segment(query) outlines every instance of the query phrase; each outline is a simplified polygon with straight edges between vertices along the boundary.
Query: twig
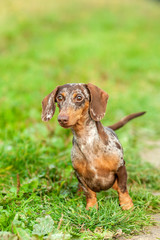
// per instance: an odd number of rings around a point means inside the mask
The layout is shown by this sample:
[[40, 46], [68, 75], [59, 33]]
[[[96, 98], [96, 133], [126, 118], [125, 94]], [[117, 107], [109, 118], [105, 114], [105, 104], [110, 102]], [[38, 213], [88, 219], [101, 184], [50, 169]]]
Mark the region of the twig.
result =
[[19, 197], [20, 185], [20, 178], [18, 173], [17, 175], [17, 197]]
[[59, 230], [63, 220], [63, 215], [62, 213], [60, 220], [58, 224], [58, 230]]

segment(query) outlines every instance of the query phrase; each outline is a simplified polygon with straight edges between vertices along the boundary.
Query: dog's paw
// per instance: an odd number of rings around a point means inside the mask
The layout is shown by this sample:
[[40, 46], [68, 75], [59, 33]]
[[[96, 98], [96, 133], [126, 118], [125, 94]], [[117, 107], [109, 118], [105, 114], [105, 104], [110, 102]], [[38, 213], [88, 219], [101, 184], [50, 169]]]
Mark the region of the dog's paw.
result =
[[132, 200], [131, 202], [123, 204], [124, 205], [121, 205], [122, 210], [128, 210], [133, 209], [134, 205], [133, 206]]

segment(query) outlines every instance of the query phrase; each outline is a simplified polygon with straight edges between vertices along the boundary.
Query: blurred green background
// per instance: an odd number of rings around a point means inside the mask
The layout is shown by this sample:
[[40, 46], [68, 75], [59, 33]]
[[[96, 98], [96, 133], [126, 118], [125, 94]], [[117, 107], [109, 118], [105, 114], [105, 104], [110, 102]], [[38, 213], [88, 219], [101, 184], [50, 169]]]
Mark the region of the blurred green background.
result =
[[153, 135], [159, 133], [159, 99], [160, 77], [159, 73], [160, 63], [160, 49], [159, 38], [160, 34], [159, 21], [159, 3], [152, 1], [101, 1], [58, 1], [58, 3], [48, 0], [45, 2], [41, 0], [34, 1], [10, 1], [12, 0], [1, 1], [0, 10], [0, 49], [1, 53], [0, 60], [0, 76], [1, 86], [0, 90], [1, 100], [1, 114], [0, 119], [2, 128], [0, 133], [3, 135], [4, 129], [12, 135], [15, 130], [18, 131], [26, 127], [41, 123], [40, 115], [41, 109], [41, 100], [58, 84], [64, 84], [70, 82], [91, 82], [106, 90], [110, 96], [107, 113], [105, 119], [112, 122], [131, 112], [146, 110], [148, 115], [143, 119], [143, 126], [154, 131]]
[[[77, 209], [75, 195], [77, 182], [74, 176], [70, 160], [70, 154], [72, 134], [67, 130], [58, 126], [57, 115], [48, 123], [42, 123], [41, 118], [41, 100], [58, 85], [75, 82], [86, 83], [90, 82], [105, 90], [110, 96], [105, 117], [102, 121], [104, 125], [110, 125], [126, 115], [137, 111], [147, 111], [146, 115], [133, 121], [117, 132], [124, 149], [129, 175], [129, 182], [133, 190], [133, 196], [136, 205], [136, 193], [139, 187], [157, 190], [158, 172], [149, 165], [142, 165], [139, 154], [143, 149], [145, 142], [152, 140], [158, 140], [160, 136], [160, 109], [159, 105], [160, 97], [160, 5], [158, 1], [144, 0], [137, 0], [133, 1], [127, 0], [81, 0], [56, 1], [50, 0], [45, 1], [41, 0], [1, 0], [0, 5], [0, 146], [1, 150], [0, 157], [0, 177], [1, 205], [4, 218], [0, 218], [0, 229], [11, 231], [15, 215], [23, 212], [28, 221], [21, 229], [28, 229], [31, 234], [38, 209], [42, 203], [41, 195], [47, 196], [53, 203], [56, 197], [57, 204], [51, 207], [48, 214], [62, 202], [61, 210], [66, 206], [66, 200], [69, 196], [74, 201], [69, 206], [73, 205]], [[132, 218], [129, 227], [121, 226], [124, 232], [128, 232], [137, 221]], [[21, 183], [20, 196], [17, 198], [17, 174], [19, 174]], [[76, 219], [77, 212], [68, 218], [67, 206], [65, 223]], [[145, 215], [141, 218], [138, 210], [135, 214], [141, 221], [139, 228], [144, 224]], [[68, 194], [63, 202], [59, 195], [68, 189]], [[144, 198], [137, 201], [137, 205], [144, 206], [147, 194]], [[60, 208], [57, 212], [55, 223], [58, 224], [61, 213]], [[97, 225], [93, 220], [92, 227], [86, 225], [92, 232]], [[26, 202], [28, 198], [33, 200], [38, 198], [33, 205]], [[73, 226], [72, 231], [78, 235], [79, 229]], [[156, 206], [153, 198], [149, 204]], [[82, 207], [84, 208], [84, 200], [81, 196]], [[43, 212], [47, 203], [45, 203], [43, 211], [39, 215], [43, 216]], [[103, 231], [106, 219], [104, 216]], [[39, 192], [41, 197], [36, 197]], [[16, 235], [18, 230], [13, 230]], [[25, 206], [25, 208], [21, 208], [21, 204]], [[14, 209], [18, 204], [18, 210]]]

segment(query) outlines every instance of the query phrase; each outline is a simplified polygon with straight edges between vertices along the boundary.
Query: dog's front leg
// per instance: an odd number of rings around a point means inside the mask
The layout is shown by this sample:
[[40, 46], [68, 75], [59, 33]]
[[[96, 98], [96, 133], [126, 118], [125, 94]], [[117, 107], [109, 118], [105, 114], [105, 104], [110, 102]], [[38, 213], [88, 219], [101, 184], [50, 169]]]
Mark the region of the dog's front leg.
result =
[[90, 209], [88, 208], [96, 207], [94, 208], [98, 209], [98, 205], [97, 200], [96, 193], [92, 191], [92, 190], [88, 188], [86, 192], [85, 191], [86, 199], [86, 203], [87, 201], [86, 208], [88, 210]]
[[85, 183], [81, 178], [77, 176], [79, 182], [78, 189], [78, 194], [83, 190], [86, 197], [86, 209], [89, 210], [89, 208], [96, 207], [94, 208], [98, 209], [98, 205], [97, 201], [96, 192], [92, 191]]

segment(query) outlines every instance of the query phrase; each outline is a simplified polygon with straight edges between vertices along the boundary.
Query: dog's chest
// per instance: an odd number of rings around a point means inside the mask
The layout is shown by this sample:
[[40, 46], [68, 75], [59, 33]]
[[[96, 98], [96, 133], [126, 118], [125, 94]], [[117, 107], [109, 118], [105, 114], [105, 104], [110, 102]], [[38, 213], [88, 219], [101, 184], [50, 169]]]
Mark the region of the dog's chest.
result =
[[75, 134], [73, 140], [72, 156], [71, 154], [72, 160], [72, 162], [76, 161], [78, 159], [81, 161], [82, 158], [84, 160], [88, 163], [92, 162], [94, 157], [97, 156], [95, 157], [102, 155], [103, 149], [101, 142], [99, 142], [99, 137], [95, 128], [90, 128], [90, 129], [84, 136], [78, 137]]
[[83, 175], [87, 175], [89, 172], [97, 176], [105, 176], [107, 172], [116, 172], [119, 167], [123, 164], [123, 152], [121, 146], [118, 141], [116, 137], [114, 136], [109, 132], [108, 135], [108, 143], [106, 146], [103, 142], [98, 134], [94, 130], [90, 132], [90, 134], [85, 137], [81, 138], [74, 137], [72, 152], [71, 156], [73, 167], [78, 174]]
[[115, 180], [115, 174], [118, 169], [120, 165], [120, 160], [117, 154], [113, 153], [112, 154], [102, 145], [101, 145], [100, 141], [95, 140], [91, 144], [85, 143], [85, 145], [79, 146], [75, 141], [72, 150], [72, 155], [71, 155], [73, 167], [79, 180], [84, 184], [84, 183], [93, 191], [98, 192], [102, 190], [106, 190], [110, 188], [113, 184]]

